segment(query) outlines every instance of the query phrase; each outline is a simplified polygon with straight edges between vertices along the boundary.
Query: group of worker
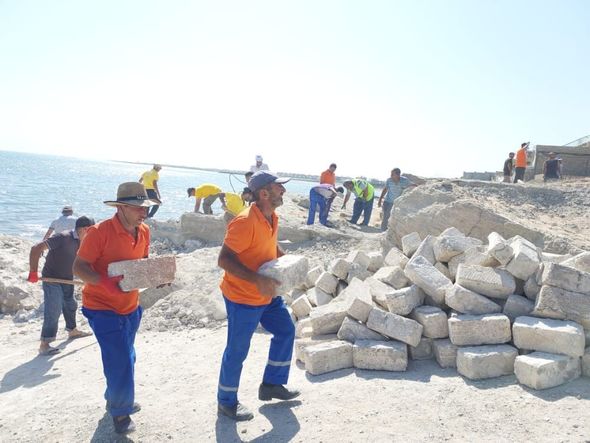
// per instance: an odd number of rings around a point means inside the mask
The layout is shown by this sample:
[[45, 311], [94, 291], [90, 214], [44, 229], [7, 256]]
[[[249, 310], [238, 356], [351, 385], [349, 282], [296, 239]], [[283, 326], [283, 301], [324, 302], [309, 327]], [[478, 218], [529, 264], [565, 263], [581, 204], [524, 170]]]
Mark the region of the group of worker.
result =
[[[503, 183], [517, 183], [525, 180], [525, 173], [528, 161], [528, 149], [531, 142], [524, 142], [517, 151], [515, 156], [515, 152], [510, 152], [508, 158], [505, 160], [503, 168]], [[562, 177], [561, 164], [561, 159], [557, 158], [556, 152], [550, 152], [548, 155], [548, 159], [544, 161], [543, 168], [543, 179], [545, 182], [553, 180], [557, 180]], [[515, 176], [512, 178], [513, 171]]]

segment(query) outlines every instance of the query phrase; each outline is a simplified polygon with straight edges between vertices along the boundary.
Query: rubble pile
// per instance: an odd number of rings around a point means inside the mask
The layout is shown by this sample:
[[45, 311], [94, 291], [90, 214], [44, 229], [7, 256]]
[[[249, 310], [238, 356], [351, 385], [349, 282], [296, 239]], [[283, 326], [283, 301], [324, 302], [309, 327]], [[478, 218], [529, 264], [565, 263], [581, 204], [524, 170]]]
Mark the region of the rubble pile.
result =
[[398, 371], [408, 370], [408, 360], [435, 359], [442, 368], [454, 367], [465, 378], [476, 380], [515, 374], [519, 383], [534, 389], [544, 389], [562, 384], [583, 375], [590, 376], [590, 342], [590, 251], [575, 256], [546, 253], [530, 241], [518, 235], [506, 239], [496, 232], [489, 233], [486, 243], [480, 239], [468, 236], [451, 226], [437, 236], [427, 235], [423, 238], [416, 231], [401, 237], [400, 246], [373, 252], [354, 250], [345, 257], [334, 259], [326, 269], [316, 266], [298, 279], [305, 282], [285, 297], [296, 323], [296, 357], [310, 374], [317, 375], [346, 368]]

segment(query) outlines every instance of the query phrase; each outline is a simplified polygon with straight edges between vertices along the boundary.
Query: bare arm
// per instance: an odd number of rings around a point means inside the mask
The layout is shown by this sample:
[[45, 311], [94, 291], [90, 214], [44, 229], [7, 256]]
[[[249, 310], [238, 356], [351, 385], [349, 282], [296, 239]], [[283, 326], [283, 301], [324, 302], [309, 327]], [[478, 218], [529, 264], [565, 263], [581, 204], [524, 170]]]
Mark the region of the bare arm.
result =
[[346, 206], [351, 194], [351, 191], [347, 189], [347, 192], [343, 203], [342, 208], [343, 210]]
[[217, 195], [222, 205], [222, 209], [224, 210], [228, 210], [227, 209], [225, 198], [225, 193], [219, 193]]
[[384, 187], [382, 190], [381, 194], [378, 201], [378, 207], [381, 207], [382, 205], [383, 200], [388, 191], [387, 187]]
[[29, 260], [29, 272], [38, 272], [38, 265], [41, 255], [44, 251], [48, 249], [48, 245], [43, 241], [33, 246], [30, 251]]
[[54, 231], [54, 229], [50, 227], [47, 231], [43, 238], [43, 241], [47, 240], [52, 234]]
[[201, 202], [201, 198], [196, 197], [194, 212], [196, 213], [199, 212]]
[[73, 273], [85, 282], [93, 284], [99, 284], [101, 278], [100, 274], [95, 271], [92, 267], [90, 263], [84, 260], [77, 256], [74, 261], [73, 266]]

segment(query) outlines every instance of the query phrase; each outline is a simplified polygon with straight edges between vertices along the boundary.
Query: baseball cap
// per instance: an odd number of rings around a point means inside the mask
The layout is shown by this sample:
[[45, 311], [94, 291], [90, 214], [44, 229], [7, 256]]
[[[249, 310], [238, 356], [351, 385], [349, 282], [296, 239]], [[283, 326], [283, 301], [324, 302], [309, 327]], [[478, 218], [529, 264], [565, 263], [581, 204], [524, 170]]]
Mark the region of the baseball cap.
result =
[[272, 183], [283, 184], [288, 182], [291, 178], [279, 177], [267, 171], [258, 171], [253, 174], [248, 183], [248, 187], [250, 188], [252, 192], [256, 192], [265, 186]]

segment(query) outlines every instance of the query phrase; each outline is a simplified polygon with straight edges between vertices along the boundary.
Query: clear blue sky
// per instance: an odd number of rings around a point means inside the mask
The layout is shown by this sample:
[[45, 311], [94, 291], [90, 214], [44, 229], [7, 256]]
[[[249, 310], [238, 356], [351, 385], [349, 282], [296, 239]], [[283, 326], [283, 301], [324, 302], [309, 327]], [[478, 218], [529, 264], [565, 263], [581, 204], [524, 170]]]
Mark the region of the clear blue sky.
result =
[[590, 1], [520, 1], [516, 0], [424, 1], [250, 1], [0, 0], [0, 149], [125, 160], [170, 163], [206, 167], [246, 169], [260, 153], [273, 170], [318, 173], [335, 161], [341, 174], [386, 178], [393, 167], [424, 176], [460, 176], [463, 171], [499, 170], [507, 154], [525, 140], [537, 144], [563, 144], [590, 133]]

